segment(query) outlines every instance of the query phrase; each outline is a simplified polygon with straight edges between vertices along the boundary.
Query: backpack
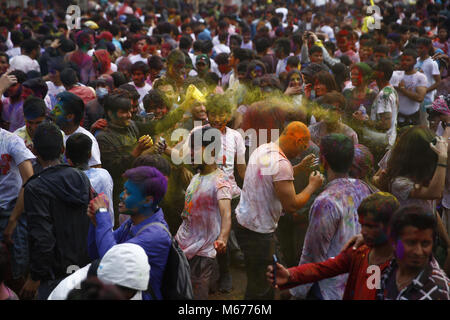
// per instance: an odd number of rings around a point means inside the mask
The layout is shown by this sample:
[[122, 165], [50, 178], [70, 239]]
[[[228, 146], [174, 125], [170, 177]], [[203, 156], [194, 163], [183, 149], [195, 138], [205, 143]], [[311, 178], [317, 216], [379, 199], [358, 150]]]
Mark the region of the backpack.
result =
[[[162, 295], [164, 300], [193, 300], [193, 292], [191, 278], [190, 267], [187, 258], [175, 239], [163, 223], [155, 222], [154, 223], [150, 223], [142, 227], [136, 234], [136, 236], [149, 226], [153, 225], [157, 225], [163, 228], [169, 235], [172, 241], [170, 248], [167, 262], [162, 281]], [[153, 290], [150, 284], [148, 290], [154, 300], [157, 300]]]

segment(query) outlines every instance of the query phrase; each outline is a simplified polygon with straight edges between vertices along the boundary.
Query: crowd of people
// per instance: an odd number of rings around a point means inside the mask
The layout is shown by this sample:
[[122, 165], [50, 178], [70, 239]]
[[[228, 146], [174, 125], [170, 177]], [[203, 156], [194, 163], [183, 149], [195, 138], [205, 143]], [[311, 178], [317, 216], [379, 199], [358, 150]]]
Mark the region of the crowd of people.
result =
[[[244, 299], [340, 300], [344, 299], [387, 300], [450, 299], [450, 177], [448, 173], [450, 128], [450, 1], [440, 0], [379, 1], [374, 17], [367, 14], [371, 1], [318, 0], [260, 1], [156, 1], [112, 0], [88, 1], [78, 21], [66, 9], [78, 2], [33, 0], [23, 7], [0, 6], [0, 300], [33, 299], [48, 300], [166, 300], [175, 295], [189, 299], [206, 300], [212, 292], [230, 293], [238, 285], [232, 277], [232, 268], [242, 268], [247, 278]], [[178, 258], [188, 275], [186, 281], [172, 269], [174, 256]], [[184, 291], [173, 284], [184, 280]]]

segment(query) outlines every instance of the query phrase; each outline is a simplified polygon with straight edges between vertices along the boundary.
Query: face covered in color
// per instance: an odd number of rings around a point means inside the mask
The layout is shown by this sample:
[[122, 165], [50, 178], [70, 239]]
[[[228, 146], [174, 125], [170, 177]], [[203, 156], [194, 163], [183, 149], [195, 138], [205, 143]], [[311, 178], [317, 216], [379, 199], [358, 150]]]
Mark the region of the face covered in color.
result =
[[394, 248], [396, 257], [400, 268], [418, 271], [422, 270], [428, 262], [432, 254], [433, 246], [433, 229], [426, 229], [422, 230], [410, 225], [403, 228], [400, 237], [396, 243]]
[[144, 208], [152, 206], [152, 202], [148, 203], [147, 204], [145, 196], [142, 193], [137, 184], [129, 180], [128, 179], [124, 185], [124, 191], [120, 194], [119, 211], [122, 214], [133, 215], [144, 212]]
[[54, 107], [51, 113], [51, 115], [55, 123], [62, 129], [68, 126], [69, 120], [67, 119], [67, 115], [61, 103], [57, 103]]
[[385, 244], [388, 240], [387, 233], [386, 229], [381, 222], [377, 222], [374, 217], [370, 212], [363, 216], [359, 215], [359, 222], [361, 225], [361, 233], [363, 236], [365, 243], [370, 247], [381, 246], [379, 245]]

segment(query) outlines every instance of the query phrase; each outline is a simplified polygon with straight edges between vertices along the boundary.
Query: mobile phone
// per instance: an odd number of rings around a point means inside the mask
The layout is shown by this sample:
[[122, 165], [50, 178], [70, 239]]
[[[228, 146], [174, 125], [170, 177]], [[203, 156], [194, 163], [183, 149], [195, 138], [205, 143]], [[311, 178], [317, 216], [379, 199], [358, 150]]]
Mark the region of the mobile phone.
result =
[[277, 264], [278, 260], [276, 255], [274, 253], [273, 258], [273, 273], [274, 277], [273, 282], [273, 286], [277, 285], [276, 284], [276, 276]]

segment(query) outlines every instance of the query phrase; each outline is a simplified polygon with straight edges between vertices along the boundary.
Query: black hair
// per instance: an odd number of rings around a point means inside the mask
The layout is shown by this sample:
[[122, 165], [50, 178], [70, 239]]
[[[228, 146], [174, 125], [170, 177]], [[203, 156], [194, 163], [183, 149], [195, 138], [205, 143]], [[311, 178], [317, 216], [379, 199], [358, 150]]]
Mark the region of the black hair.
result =
[[228, 37], [228, 33], [221, 33], [218, 35], [218, 39], [220, 43], [225, 42], [227, 41]]
[[36, 151], [39, 156], [45, 161], [50, 161], [58, 159], [61, 155], [62, 150], [63, 146], [63, 136], [59, 128], [54, 124], [50, 122], [43, 122], [37, 126], [33, 139], [33, 144]]
[[317, 52], [322, 53], [322, 48], [316, 45], [313, 45], [309, 50], [309, 55], [313, 55], [312, 54]]
[[398, 44], [401, 42], [401, 38], [400, 34], [394, 33], [390, 33], [389, 35], [388, 33], [387, 39], [392, 41]]
[[336, 63], [331, 67], [332, 71], [335, 76], [335, 80], [340, 92], [342, 92], [343, 89], [345, 85], [344, 84], [350, 77], [350, 69], [345, 64], [341, 63]]
[[29, 54], [30, 53], [34, 50], [39, 48], [39, 44], [40, 45], [38, 41], [34, 39], [25, 39], [21, 44], [21, 48], [25, 54]]
[[211, 40], [205, 40], [204, 42], [203, 40], [201, 51], [202, 53], [206, 54], [210, 53], [210, 52], [213, 48], [214, 46]]
[[72, 93], [67, 91], [63, 91], [56, 96], [58, 102], [62, 107], [67, 114], [74, 114], [74, 124], [79, 125], [83, 117], [84, 113], [85, 105], [82, 99], [78, 96]]
[[241, 36], [237, 34], [234, 34], [230, 36], [229, 42], [231, 43], [232, 40], [236, 40], [237, 41], [239, 46], [241, 46], [242, 42], [243, 41]]
[[375, 69], [383, 72], [384, 74], [384, 79], [385, 81], [389, 81], [391, 79], [394, 69], [392, 62], [390, 60], [382, 58], [383, 59], [380, 59], [378, 63], [375, 67]]
[[88, 164], [91, 153], [92, 145], [92, 141], [90, 137], [85, 134], [81, 133], [75, 133], [68, 138], [66, 142], [66, 157], [71, 160], [75, 167], [76, 166], [84, 165]]
[[135, 159], [132, 165], [132, 168], [134, 168], [142, 166], [148, 166], [153, 167], [160, 171], [164, 176], [169, 177], [171, 173], [171, 166], [168, 160], [163, 157], [162, 155], [158, 154], [143, 154], [145, 155], [141, 155]]
[[428, 47], [429, 47], [432, 45], [432, 41], [429, 38], [421, 37], [419, 38], [418, 38], [416, 42], [416, 46], [422, 45]]
[[23, 40], [23, 36], [22, 32], [18, 31], [19, 30], [15, 30], [13, 31], [12, 31], [10, 36], [11, 40], [14, 46], [20, 46]]
[[140, 94], [139, 93], [134, 86], [128, 83], [124, 84], [123, 84], [118, 88], [120, 89], [127, 90], [125, 91], [129, 92], [131, 99], [135, 101], [139, 99], [140, 98]]
[[332, 170], [337, 173], [348, 173], [352, 165], [353, 160], [354, 156], [354, 145], [352, 140], [348, 137], [342, 134], [333, 133], [322, 138], [320, 142], [320, 154], [325, 157], [325, 159], [329, 165]]
[[9, 56], [4, 52], [0, 52], [0, 56], [5, 57], [8, 64], [9, 64]]
[[193, 49], [196, 53], [197, 52], [202, 50], [203, 41], [201, 40], [197, 40], [193, 42]]
[[179, 45], [179, 49], [183, 50], [187, 50], [191, 48], [193, 40], [192, 39], [189, 35], [184, 35], [180, 38]]
[[34, 95], [37, 97], [43, 98], [47, 95], [48, 89], [48, 87], [46, 83], [43, 79], [42, 77], [34, 77], [24, 82], [23, 85], [24, 86], [32, 90]]
[[9, 75], [15, 76], [17, 78], [17, 82], [21, 84], [23, 84], [26, 80], [27, 82], [27, 77], [25, 73], [23, 71], [16, 69], [9, 73]]
[[293, 67], [298, 67], [298, 66], [300, 62], [299, 58], [297, 57], [299, 56], [290, 56], [287, 60], [287, 65]]
[[373, 54], [374, 53], [378, 52], [383, 53], [387, 55], [389, 51], [389, 48], [387, 46], [383, 45], [376, 45], [373, 50]]
[[248, 49], [238, 48], [236, 48], [232, 53], [234, 57], [240, 61], [241, 62], [245, 61], [249, 61], [253, 59], [253, 51]]
[[280, 47], [285, 55], [289, 55], [291, 50], [290, 43], [289, 39], [285, 38], [279, 38], [281, 39], [277, 39], [275, 43], [275, 47]]
[[331, 50], [333, 52], [337, 51], [336, 50], [336, 46], [333, 42], [329, 41], [328, 41], [324, 42], [324, 44], [325, 48]]
[[414, 60], [416, 60], [418, 55], [416, 50], [414, 49], [407, 49], [403, 51], [402, 56], [408, 56], [413, 57]]
[[218, 65], [228, 64], [229, 60], [229, 54], [223, 52], [215, 56], [214, 60], [217, 64]]
[[108, 111], [115, 113], [119, 110], [130, 110], [132, 106], [131, 97], [130, 93], [128, 91], [121, 89], [116, 89], [112, 92], [114, 93], [109, 94], [106, 96], [103, 104], [105, 112], [108, 118]]
[[210, 145], [211, 144], [213, 144], [217, 143], [219, 148], [220, 146], [221, 148], [221, 140], [216, 141], [216, 137], [220, 137], [220, 132], [218, 129], [210, 127], [211, 126], [206, 126], [193, 130], [190, 136], [189, 141], [189, 145], [193, 151], [197, 146], [195, 143], [196, 140], [201, 141], [201, 147], [206, 147]]
[[257, 53], [262, 53], [266, 50], [271, 46], [271, 44], [269, 39], [265, 37], [260, 37], [262, 38], [258, 38], [255, 42], [255, 48]]
[[64, 61], [64, 59], [62, 56], [58, 56], [56, 57], [50, 57], [47, 62], [49, 72], [50, 71], [57, 71], [61, 73], [67, 65]]
[[144, 97], [142, 102], [143, 102], [144, 109], [147, 111], [156, 109], [156, 107], [160, 106], [160, 107], [164, 106], [168, 107], [168, 104], [165, 97], [164, 93], [162, 92], [158, 89], [151, 89]]
[[33, 96], [29, 96], [25, 101], [23, 105], [23, 110], [25, 119], [29, 119], [30, 120], [46, 116], [47, 110], [44, 100]]
[[145, 74], [147, 74], [149, 71], [149, 65], [142, 61], [138, 61], [131, 65], [130, 69], [130, 73], [132, 74], [137, 71], [141, 71]]
[[431, 229], [433, 232], [433, 240], [437, 232], [437, 221], [433, 212], [425, 210], [423, 207], [413, 206], [404, 206], [397, 210], [394, 215], [391, 222], [391, 226], [390, 235], [392, 240], [396, 241], [399, 239], [404, 228], [408, 226], [412, 226], [417, 228], [420, 230]]
[[395, 212], [400, 206], [400, 204], [396, 197], [389, 193], [383, 192], [376, 192], [363, 199], [359, 206], [357, 210], [359, 216], [366, 216], [367, 214], [371, 214], [374, 220], [381, 223], [385, 226], [389, 226], [391, 220]]
[[160, 70], [164, 68], [164, 64], [163, 63], [162, 58], [156, 55], [152, 55], [149, 59], [148, 57], [148, 65], [150, 69], [153, 69]]
[[71, 68], [66, 68], [62, 70], [60, 74], [60, 79], [62, 83], [65, 87], [70, 87], [74, 85], [78, 82], [78, 79], [77, 74], [75, 70]]
[[111, 76], [113, 79], [113, 83], [115, 88], [117, 88], [121, 86], [122, 84], [126, 84], [127, 83], [127, 79], [126, 79], [124, 74], [121, 72], [115, 72], [111, 74]]
[[212, 85], [216, 86], [219, 85], [220, 77], [214, 72], [208, 72], [205, 77], [204, 79], [208, 85]]

